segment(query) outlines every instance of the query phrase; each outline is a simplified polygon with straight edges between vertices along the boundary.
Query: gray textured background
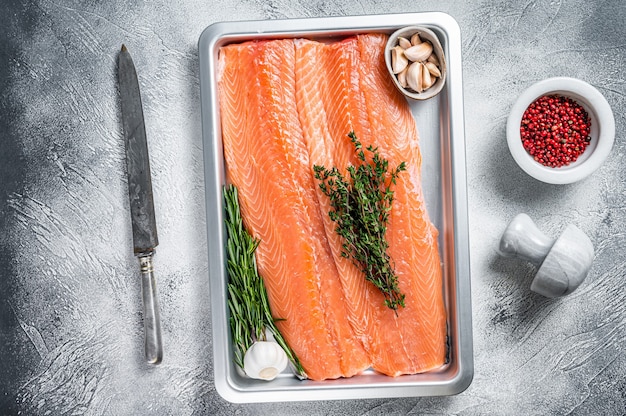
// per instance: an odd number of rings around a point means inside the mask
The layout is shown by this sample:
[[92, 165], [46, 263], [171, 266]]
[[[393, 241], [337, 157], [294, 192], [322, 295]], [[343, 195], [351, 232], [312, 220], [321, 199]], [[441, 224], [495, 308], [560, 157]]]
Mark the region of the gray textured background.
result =
[[[478, 1], [468, 5], [453, 2], [292, 0], [69, 1], [2, 0], [0, 17], [0, 413], [35, 415], [84, 414], [286, 414], [622, 414], [626, 406], [626, 278], [626, 189], [624, 157], [626, 119], [626, 8], [621, 1]], [[459, 23], [462, 34], [470, 218], [475, 377], [469, 389], [455, 397], [241, 405], [228, 404], [214, 391], [211, 355], [197, 42], [203, 28], [217, 21], [428, 11], [449, 12]], [[617, 137], [613, 152], [599, 171], [579, 183], [563, 186], [540, 184], [518, 169], [505, 146], [505, 121], [514, 98], [535, 80], [561, 75], [581, 78], [595, 85], [605, 96], [615, 112]], [[163, 365], [152, 368], [144, 364], [137, 260], [132, 256], [123, 145], [115, 73], [116, 56], [122, 42], [128, 46], [139, 69], [149, 141], [160, 241], [156, 261], [166, 355]], [[593, 267], [581, 288], [569, 297], [549, 301], [528, 291], [534, 271], [528, 264], [499, 258], [494, 251], [502, 229], [518, 212], [527, 212], [547, 234], [556, 236], [568, 222], [576, 224], [590, 236], [597, 250]]]

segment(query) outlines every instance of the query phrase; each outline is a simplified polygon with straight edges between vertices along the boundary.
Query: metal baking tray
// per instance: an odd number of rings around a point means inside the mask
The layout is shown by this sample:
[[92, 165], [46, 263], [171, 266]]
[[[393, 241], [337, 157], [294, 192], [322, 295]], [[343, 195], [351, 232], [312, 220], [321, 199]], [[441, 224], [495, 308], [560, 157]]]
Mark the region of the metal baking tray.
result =
[[[230, 402], [264, 402], [453, 395], [465, 390], [473, 379], [473, 353], [470, 292], [470, 271], [466, 177], [460, 29], [455, 20], [447, 14], [435, 12], [299, 19], [227, 22], [215, 23], [204, 30], [198, 41], [205, 178], [210, 295], [213, 338], [214, 378], [216, 389], [221, 396]], [[423, 187], [430, 217], [440, 231], [439, 240], [443, 264], [444, 296], [448, 316], [449, 360], [441, 369], [423, 374], [388, 377], [368, 370], [363, 374], [350, 378], [317, 382], [308, 380], [301, 381], [291, 374], [284, 373], [271, 382], [250, 379], [240, 375], [234, 365], [228, 319], [225, 260], [225, 232], [223, 220], [222, 190], [225, 180], [216, 74], [218, 52], [221, 46], [253, 39], [288, 38], [302, 37], [312, 39], [338, 38], [358, 33], [374, 32], [390, 34], [400, 27], [424, 24], [440, 38], [447, 59], [448, 71], [445, 87], [437, 97], [430, 100], [410, 103], [417, 122], [423, 158]]]

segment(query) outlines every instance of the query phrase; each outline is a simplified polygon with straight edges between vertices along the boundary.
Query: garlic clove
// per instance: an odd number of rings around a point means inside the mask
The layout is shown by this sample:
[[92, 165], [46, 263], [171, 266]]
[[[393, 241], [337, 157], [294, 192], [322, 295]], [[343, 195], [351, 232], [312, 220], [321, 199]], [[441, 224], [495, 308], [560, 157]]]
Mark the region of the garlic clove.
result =
[[414, 62], [418, 62], [427, 60], [430, 55], [431, 55], [433, 50], [432, 45], [428, 42], [424, 42], [405, 50], [404, 55], [410, 60]]
[[422, 86], [424, 90], [425, 90], [429, 88], [433, 85], [433, 80], [431, 76], [430, 72], [426, 65], [423, 64], [421, 65], [422, 69]]
[[409, 67], [407, 73], [407, 82], [408, 86], [416, 92], [422, 92], [423, 90], [422, 82], [423, 76], [422, 64], [418, 62], [413, 62]]
[[439, 60], [435, 54], [431, 54], [427, 59], [427, 62], [431, 62], [432, 63], [438, 67], [440, 66], [440, 64]]
[[398, 44], [401, 48], [406, 49], [410, 48], [412, 46], [411, 42], [407, 39], [403, 37], [398, 37]]
[[419, 35], [419, 32], [415, 32], [417, 33], [413, 34], [410, 40], [410, 43], [413, 47], [422, 43], [422, 41]]
[[401, 86], [401, 87], [405, 88], [408, 86], [407, 81], [407, 74], [409, 66], [407, 65], [404, 70], [397, 74], [397, 78], [398, 82]]
[[244, 356], [244, 372], [250, 377], [255, 379], [272, 380], [287, 367], [288, 363], [287, 355], [279, 344], [273, 341], [257, 341], [247, 350]]
[[408, 60], [404, 53], [404, 51], [401, 46], [396, 46], [391, 50], [392, 58], [392, 69], [395, 75], [399, 73], [406, 68], [408, 64]]
[[430, 74], [435, 77], [441, 77], [441, 73], [438, 67], [433, 63], [429, 61], [428, 60], [425, 64], [426, 68], [428, 68]]

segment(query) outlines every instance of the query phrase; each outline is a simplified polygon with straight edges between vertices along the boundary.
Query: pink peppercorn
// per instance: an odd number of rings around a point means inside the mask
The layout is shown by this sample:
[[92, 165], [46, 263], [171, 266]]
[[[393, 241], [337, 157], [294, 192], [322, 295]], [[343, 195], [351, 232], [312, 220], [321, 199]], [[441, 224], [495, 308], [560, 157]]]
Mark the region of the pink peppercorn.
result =
[[587, 112], [575, 101], [567, 97], [556, 95], [546, 95], [535, 100], [526, 110], [523, 115], [520, 128], [521, 139], [524, 147], [537, 162], [549, 167], [560, 167], [568, 165], [576, 161], [586, 148], [590, 140], [589, 134], [591, 122]]

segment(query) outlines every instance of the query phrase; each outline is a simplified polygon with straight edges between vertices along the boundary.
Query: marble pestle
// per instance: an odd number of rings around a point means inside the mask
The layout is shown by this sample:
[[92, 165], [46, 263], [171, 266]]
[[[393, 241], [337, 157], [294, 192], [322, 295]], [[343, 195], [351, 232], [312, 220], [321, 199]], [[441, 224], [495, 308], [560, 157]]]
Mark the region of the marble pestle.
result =
[[514, 218], [506, 228], [501, 237], [498, 252], [504, 257], [515, 257], [529, 261], [538, 268], [536, 275], [531, 284], [531, 290], [544, 296], [551, 298], [567, 295], [576, 289], [584, 280], [591, 266], [594, 256], [594, 248], [588, 236], [577, 227], [571, 224], [567, 226], [559, 237], [555, 240], [542, 233], [528, 215], [521, 213]]

